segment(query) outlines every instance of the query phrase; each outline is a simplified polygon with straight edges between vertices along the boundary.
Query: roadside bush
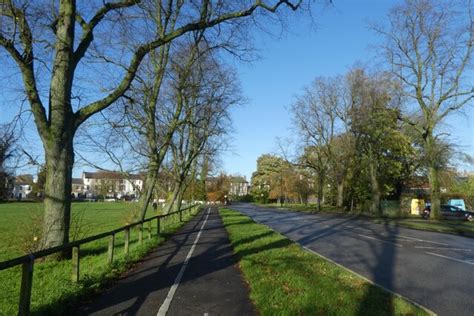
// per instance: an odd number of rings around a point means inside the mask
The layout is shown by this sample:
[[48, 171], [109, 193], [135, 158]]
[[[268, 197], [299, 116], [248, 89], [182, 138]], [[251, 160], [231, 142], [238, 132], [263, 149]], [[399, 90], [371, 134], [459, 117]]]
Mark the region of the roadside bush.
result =
[[400, 211], [400, 201], [396, 200], [385, 200], [381, 201], [381, 207], [383, 216], [392, 217], [398, 217], [402, 215]]
[[17, 226], [15, 233], [14, 232], [16, 243], [14, 246], [20, 253], [26, 254], [38, 251], [44, 248], [43, 239], [43, 210], [40, 205], [36, 205], [32, 203], [31, 208], [26, 219], [22, 221], [21, 225]]
[[[411, 214], [411, 201], [412, 199], [417, 198], [417, 196], [410, 194], [404, 194], [400, 196], [399, 207], [400, 216], [407, 216]], [[426, 203], [426, 198], [425, 201]]]
[[[16, 228], [16, 232], [14, 233], [16, 242], [15, 247], [21, 253], [26, 254], [38, 251], [44, 248], [44, 241], [43, 239], [45, 228], [43, 224], [43, 216], [44, 214], [42, 204], [36, 204], [32, 203], [28, 218], [22, 222], [23, 223]], [[89, 226], [84, 219], [85, 210], [77, 210], [79, 211], [72, 212], [70, 226], [70, 240], [72, 241], [84, 238], [91, 233]]]

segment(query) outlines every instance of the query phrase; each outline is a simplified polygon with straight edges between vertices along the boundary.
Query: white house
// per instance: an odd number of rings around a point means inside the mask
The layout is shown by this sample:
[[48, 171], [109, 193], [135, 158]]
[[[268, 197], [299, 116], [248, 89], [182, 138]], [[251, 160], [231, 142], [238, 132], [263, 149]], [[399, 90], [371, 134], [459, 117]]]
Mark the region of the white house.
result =
[[19, 200], [27, 198], [30, 193], [31, 193], [33, 188], [32, 187], [35, 182], [34, 179], [35, 178], [31, 175], [21, 175], [15, 177], [14, 182], [13, 188], [12, 192], [11, 197]]
[[249, 191], [249, 182], [243, 177], [239, 176], [235, 176], [230, 178], [230, 184], [229, 193], [231, 196], [235, 196], [239, 197], [247, 195]]
[[131, 174], [126, 175], [120, 172], [108, 171], [101, 171], [97, 172], [83, 172], [81, 178], [73, 178], [72, 195], [77, 198], [81, 197], [92, 198], [99, 196], [103, 196], [105, 198], [115, 198], [119, 199], [126, 198], [137, 198], [143, 186], [143, 177], [139, 175]]

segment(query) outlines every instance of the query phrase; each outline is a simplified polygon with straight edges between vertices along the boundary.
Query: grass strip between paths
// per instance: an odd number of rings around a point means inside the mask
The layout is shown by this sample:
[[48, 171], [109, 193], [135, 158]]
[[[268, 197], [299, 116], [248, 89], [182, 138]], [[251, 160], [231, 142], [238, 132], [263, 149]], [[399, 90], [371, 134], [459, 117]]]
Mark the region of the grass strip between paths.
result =
[[238, 212], [227, 209], [221, 209], [220, 213], [237, 257], [242, 272], [250, 287], [250, 296], [261, 315], [429, 315], [426, 311], [402, 299], [323, 259], [304, 250], [297, 244], [278, 233], [263, 225], [256, 223], [248, 217]]

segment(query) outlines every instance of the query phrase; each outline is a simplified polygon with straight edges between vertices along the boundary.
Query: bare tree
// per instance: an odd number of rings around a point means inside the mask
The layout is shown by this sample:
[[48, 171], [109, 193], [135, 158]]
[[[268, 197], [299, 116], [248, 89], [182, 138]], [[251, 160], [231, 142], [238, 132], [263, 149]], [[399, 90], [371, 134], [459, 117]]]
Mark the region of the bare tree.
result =
[[297, 125], [303, 139], [303, 144], [305, 150], [300, 163], [314, 171], [317, 178], [318, 211], [321, 211], [322, 203], [324, 195], [324, 186], [327, 182], [327, 176], [330, 162], [333, 158], [333, 154], [331, 145], [334, 141], [338, 128], [341, 122], [338, 113], [343, 101], [339, 84], [337, 78], [317, 78], [310, 87], [307, 87], [304, 92], [292, 106], [295, 124]]
[[404, 87], [406, 97], [415, 105], [416, 110], [400, 115], [401, 119], [412, 127], [421, 138], [423, 148], [426, 153], [426, 161], [431, 189], [432, 216], [439, 219], [440, 201], [440, 188], [438, 176], [440, 168], [437, 157], [441, 134], [439, 130], [439, 124], [450, 114], [459, 110], [474, 98], [474, 91], [470, 82], [467, 78], [467, 71], [472, 68], [472, 51], [474, 31], [472, 12], [473, 6], [471, 1], [407, 0], [404, 3], [393, 8], [388, 16], [389, 28], [373, 27], [385, 40], [382, 49], [393, 73]]
[[0, 125], [0, 201], [7, 199], [9, 181], [10, 175], [8, 171], [8, 162], [14, 157], [15, 149], [16, 138], [12, 126], [8, 124], [3, 124], [5, 125]]
[[[3, 0], [0, 3], [0, 44], [17, 66], [21, 73], [23, 84], [45, 152], [47, 175], [45, 187], [45, 216], [44, 224], [48, 228], [44, 243], [46, 247], [52, 247], [68, 242], [69, 234], [71, 205], [72, 169], [74, 162], [74, 137], [79, 127], [93, 115], [107, 108], [121, 97], [129, 88], [142, 61], [148, 53], [192, 31], [215, 27], [234, 20], [263, 12], [274, 13], [283, 6], [295, 10], [301, 5], [301, 0], [294, 2], [286, 0], [268, 2], [259, 0], [252, 2], [227, 2], [219, 1], [177, 2], [187, 5], [186, 9], [187, 14], [177, 22], [173, 30], [150, 39], [141, 34], [140, 4], [140, 0], [126, 0], [114, 2], [95, 1], [76, 4], [76, 0], [64, 0], [57, 3], [49, 1], [40, 2]], [[119, 78], [110, 83], [110, 87], [98, 100], [93, 100], [93, 96], [82, 97], [80, 81], [88, 75], [87, 66], [80, 61], [94, 61], [93, 47], [99, 47], [105, 43], [101, 50], [128, 61], [127, 66], [116, 66]], [[111, 35], [124, 31], [135, 31], [136, 44], [130, 48], [114, 41]], [[47, 71], [48, 75], [43, 75], [42, 71]], [[124, 24], [120, 27], [118, 21]], [[104, 61], [104, 55], [99, 58]]]
[[219, 139], [225, 136], [230, 127], [229, 109], [240, 102], [241, 96], [238, 81], [232, 69], [225, 67], [213, 58], [212, 54], [202, 55], [190, 70], [185, 68], [185, 73], [181, 75], [186, 82], [178, 86], [176, 90], [176, 101], [182, 104], [185, 115], [185, 121], [177, 129], [174, 134], [173, 140], [170, 145], [172, 160], [172, 173], [175, 179], [174, 189], [166, 210], [167, 212], [173, 204], [174, 210], [179, 210], [185, 192], [189, 185], [196, 177], [197, 171], [197, 161], [199, 157], [215, 155], [218, 151]]

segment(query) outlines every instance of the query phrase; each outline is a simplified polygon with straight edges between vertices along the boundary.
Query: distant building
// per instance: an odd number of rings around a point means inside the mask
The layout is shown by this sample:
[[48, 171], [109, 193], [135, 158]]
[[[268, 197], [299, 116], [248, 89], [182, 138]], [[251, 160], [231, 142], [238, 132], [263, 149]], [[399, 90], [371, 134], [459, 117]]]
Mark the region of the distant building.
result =
[[75, 198], [81, 198], [86, 197], [86, 191], [87, 193], [86, 187], [82, 178], [73, 178], [72, 181], [72, 196]]
[[101, 171], [99, 172], [83, 172], [81, 178], [73, 178], [72, 183], [72, 195], [76, 198], [94, 198], [98, 196], [101, 196], [105, 198], [115, 198], [120, 199], [129, 197], [130, 198], [137, 198], [143, 186], [143, 176], [132, 174], [126, 175], [120, 172], [108, 171]]
[[249, 183], [245, 178], [245, 177], [237, 176], [230, 177], [230, 179], [229, 196], [236, 196], [238, 197], [245, 196], [249, 193], [249, 189], [250, 187]]
[[32, 191], [34, 182], [34, 178], [33, 175], [25, 174], [27, 175], [20, 175], [15, 177], [14, 180], [13, 185], [13, 189], [11, 195], [11, 197], [15, 199], [20, 200], [27, 198]]

